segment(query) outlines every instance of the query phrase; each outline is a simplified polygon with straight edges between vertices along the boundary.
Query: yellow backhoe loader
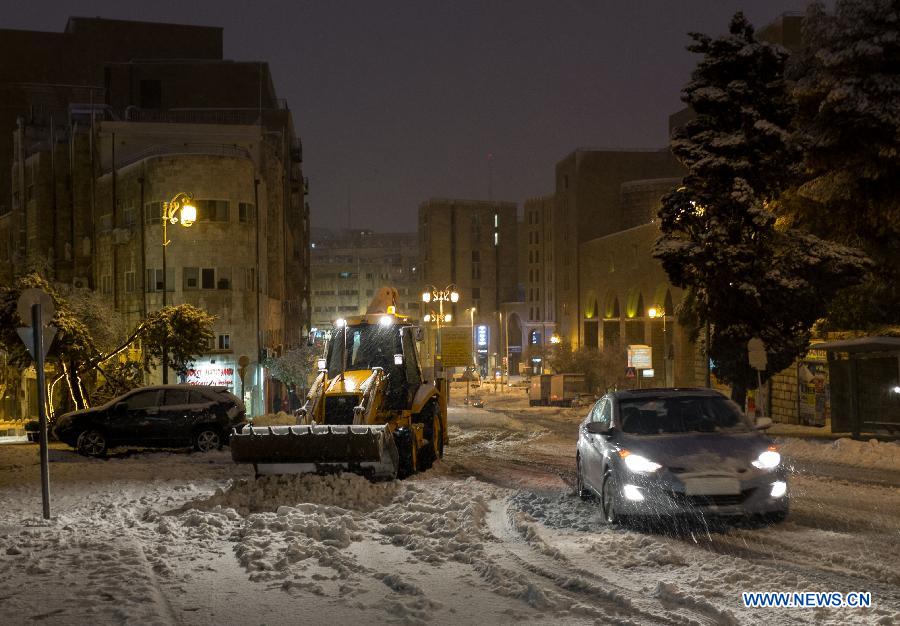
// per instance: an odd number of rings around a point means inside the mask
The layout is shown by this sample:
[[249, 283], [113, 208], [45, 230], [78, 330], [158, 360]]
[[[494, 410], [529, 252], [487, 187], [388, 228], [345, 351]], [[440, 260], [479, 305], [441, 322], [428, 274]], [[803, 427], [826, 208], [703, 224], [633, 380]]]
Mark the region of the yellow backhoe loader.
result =
[[297, 426], [247, 427], [231, 435], [230, 444], [233, 461], [241, 463], [253, 463], [257, 476], [271, 474], [355, 472], [377, 479], [402, 478], [427, 469], [443, 455], [444, 445], [448, 443], [447, 426], [448, 385], [446, 380], [425, 381], [417, 358], [416, 343], [419, 330], [408, 317], [396, 314], [397, 293], [395, 289], [381, 288], [364, 314], [336, 321], [323, 358], [319, 362], [319, 373], [309, 392], [305, 405], [297, 413]]

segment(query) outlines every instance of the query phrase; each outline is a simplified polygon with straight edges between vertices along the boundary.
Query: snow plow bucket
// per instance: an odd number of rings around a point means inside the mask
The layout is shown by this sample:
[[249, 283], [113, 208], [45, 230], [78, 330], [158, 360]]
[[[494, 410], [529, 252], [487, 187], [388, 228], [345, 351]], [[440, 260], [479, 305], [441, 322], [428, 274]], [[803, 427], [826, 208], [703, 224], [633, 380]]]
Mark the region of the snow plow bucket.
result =
[[233, 461], [240, 463], [253, 463], [257, 475], [314, 473], [327, 474], [348, 471], [364, 475], [373, 479], [396, 479], [399, 463], [399, 455], [391, 432], [384, 426], [338, 426], [319, 425], [315, 426], [282, 426], [256, 427], [246, 426], [239, 431], [234, 430], [229, 441]]

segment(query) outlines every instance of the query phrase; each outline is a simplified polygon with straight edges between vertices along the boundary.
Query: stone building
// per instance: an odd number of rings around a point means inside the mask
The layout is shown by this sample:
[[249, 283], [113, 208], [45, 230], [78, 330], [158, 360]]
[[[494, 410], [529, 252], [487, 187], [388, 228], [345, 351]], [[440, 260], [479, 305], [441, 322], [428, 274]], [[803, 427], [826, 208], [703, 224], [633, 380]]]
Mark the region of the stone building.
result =
[[504, 342], [500, 336], [502, 303], [517, 301], [517, 204], [509, 202], [448, 199], [430, 199], [419, 206], [419, 254], [421, 261], [420, 291], [431, 285], [440, 290], [452, 284], [458, 289], [460, 296], [458, 303], [446, 305], [445, 311], [453, 316], [452, 325], [470, 324], [473, 328], [478, 365], [484, 373], [502, 367]]
[[417, 233], [377, 233], [370, 230], [345, 230], [337, 231], [314, 229], [311, 246], [311, 284], [312, 326], [321, 329], [329, 329], [335, 319], [364, 313], [374, 294], [382, 287], [395, 287], [400, 297], [400, 313], [419, 318], [421, 308]]
[[[72, 18], [64, 36], [6, 31], [30, 50], [51, 41], [59, 54], [70, 52], [85, 64], [76, 75], [86, 88], [56, 88], [55, 59], [39, 54], [30, 60], [31, 82], [24, 88], [8, 82], [0, 88], [16, 94], [20, 105], [12, 137], [11, 165], [0, 177], [9, 183], [11, 209], [0, 216], [0, 264], [6, 280], [28, 268], [40, 267], [52, 280], [99, 291], [129, 324], [165, 304], [192, 303], [216, 316], [214, 342], [189, 372], [188, 382], [224, 384], [239, 394], [243, 387], [252, 414], [282, 407], [283, 389], [267, 379], [262, 362], [299, 344], [309, 327], [309, 217], [300, 141], [285, 101], [278, 99], [266, 63], [222, 60], [222, 29]], [[191, 193], [199, 216], [191, 228], [169, 225], [165, 272], [163, 266], [161, 221], [162, 205], [180, 192]], [[252, 364], [242, 385], [237, 373], [237, 360], [245, 355]], [[119, 41], [121, 33], [130, 33], [121, 50], [110, 51], [102, 40]], [[194, 38], [198, 41], [179, 47], [167, 42]], [[0, 76], [10, 76], [10, 68], [2, 67]], [[158, 57], [151, 42], [160, 41]], [[159, 382], [158, 371], [147, 382]]]
[[582, 320], [589, 304], [582, 299], [586, 286], [581, 285], [582, 276], [589, 266], [608, 264], [610, 254], [603, 250], [592, 250], [590, 256], [586, 256], [581, 245], [589, 241], [616, 233], [642, 222], [641, 211], [646, 215], [652, 212], [651, 208], [641, 209], [634, 192], [628, 189], [624, 195], [622, 185], [630, 181], [679, 178], [683, 173], [683, 168], [667, 150], [653, 151], [614, 151], [578, 149], [556, 165], [556, 189], [552, 221], [555, 318], [559, 335], [576, 347], [584, 343]]

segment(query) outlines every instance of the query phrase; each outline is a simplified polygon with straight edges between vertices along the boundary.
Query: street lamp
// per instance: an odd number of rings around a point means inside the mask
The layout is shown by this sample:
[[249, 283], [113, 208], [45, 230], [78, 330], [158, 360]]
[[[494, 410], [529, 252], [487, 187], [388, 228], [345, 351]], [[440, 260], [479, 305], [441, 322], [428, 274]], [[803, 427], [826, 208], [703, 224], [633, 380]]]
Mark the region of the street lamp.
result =
[[431, 312], [423, 317], [425, 322], [436, 321], [438, 328], [437, 342], [438, 346], [435, 352], [433, 364], [435, 371], [439, 354], [442, 362], [442, 347], [441, 334], [442, 324], [452, 322], [452, 314], [448, 313], [444, 314], [443, 308], [444, 302], [456, 303], [459, 299], [459, 294], [454, 284], [450, 284], [442, 290], [437, 289], [432, 285], [428, 285], [422, 295], [422, 301], [427, 304], [433, 301], [438, 302], [439, 308], [438, 312]]
[[476, 346], [474, 331], [474, 315], [477, 307], [472, 307], [469, 309], [470, 315], [470, 329], [472, 345], [473, 371], [474, 372], [477, 367]]
[[[178, 192], [170, 201], [162, 203], [162, 266], [163, 284], [162, 309], [167, 306], [167, 246], [171, 243], [167, 236], [167, 224], [180, 224], [184, 227], [190, 227], [197, 219], [197, 209], [191, 202], [193, 195], [185, 192]], [[168, 358], [167, 345], [163, 345], [162, 372], [162, 384], [168, 384]]]
[[669, 387], [668, 376], [668, 353], [669, 355], [666, 321], [666, 312], [663, 308], [651, 307], [648, 311], [648, 315], [652, 320], [658, 317], [662, 317], [663, 327], [663, 353], [664, 377], [665, 385]]

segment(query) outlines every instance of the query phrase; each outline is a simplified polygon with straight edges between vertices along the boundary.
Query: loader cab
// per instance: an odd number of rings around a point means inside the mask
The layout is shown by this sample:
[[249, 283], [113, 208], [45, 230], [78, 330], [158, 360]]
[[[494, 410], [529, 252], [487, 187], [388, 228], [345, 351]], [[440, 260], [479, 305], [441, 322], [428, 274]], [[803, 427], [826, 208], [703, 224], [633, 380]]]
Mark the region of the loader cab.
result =
[[326, 366], [328, 377], [333, 378], [344, 372], [368, 370], [379, 366], [388, 376], [388, 391], [386, 401], [390, 408], [402, 409], [411, 406], [414, 392], [422, 382], [422, 378], [415, 347], [415, 328], [398, 317], [389, 316], [364, 316], [341, 323], [337, 323], [327, 347]]

